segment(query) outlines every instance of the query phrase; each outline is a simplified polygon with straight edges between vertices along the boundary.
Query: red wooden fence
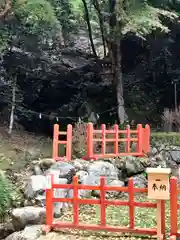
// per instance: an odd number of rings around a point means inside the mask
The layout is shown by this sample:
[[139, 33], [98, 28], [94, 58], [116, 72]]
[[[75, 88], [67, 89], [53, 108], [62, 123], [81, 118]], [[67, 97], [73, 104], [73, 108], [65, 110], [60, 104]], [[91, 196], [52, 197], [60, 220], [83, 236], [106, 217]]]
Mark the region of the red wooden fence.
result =
[[[144, 154], [150, 151], [150, 126], [146, 125], [144, 129], [141, 124], [138, 124], [136, 130], [131, 130], [129, 124], [125, 130], [119, 130], [119, 125], [114, 125], [114, 128], [108, 131], [105, 124], [102, 124], [101, 130], [97, 130], [93, 128], [93, 124], [88, 122], [87, 133], [87, 143], [88, 147], [87, 156], [83, 159], [94, 159], [112, 157], [132, 155], [133, 156], [144, 156]], [[66, 145], [66, 158], [69, 162], [72, 158], [72, 125], [69, 124], [67, 127], [67, 131], [59, 131], [59, 125], [55, 123], [54, 127], [53, 142], [53, 159], [58, 160], [64, 159], [59, 154], [59, 144], [63, 144]], [[114, 147], [114, 153], [106, 153], [106, 143], [113, 143]], [[101, 142], [101, 154], [94, 153], [94, 143]], [[119, 143], [125, 143], [125, 152], [119, 152]], [[131, 149], [131, 143], [133, 142], [137, 143], [136, 151], [132, 152]], [[59, 135], [66, 136], [66, 140], [59, 140]], [[113, 137], [109, 138], [106, 136], [109, 134], [113, 135]], [[101, 135], [98, 139], [97, 136], [95, 136], [99, 134]], [[132, 137], [131, 134], [136, 135], [136, 137]], [[125, 137], [120, 136], [125, 134]]]
[[[146, 125], [144, 129], [141, 124], [138, 124], [136, 130], [131, 130], [129, 124], [126, 129], [127, 130], [119, 130], [119, 126], [118, 125], [114, 125], [114, 129], [108, 130], [106, 129], [106, 125], [102, 123], [101, 130], [97, 130], [93, 128], [93, 124], [92, 123], [88, 123], [87, 138], [88, 138], [87, 143], [88, 141], [88, 149], [87, 156], [83, 158], [86, 159], [93, 159], [104, 158], [122, 156], [132, 155], [133, 156], [144, 156], [144, 154], [150, 151], [150, 126]], [[106, 153], [106, 143], [110, 143], [108, 142], [114, 143], [114, 152], [112, 153]], [[94, 153], [94, 142], [101, 142], [101, 153]], [[119, 152], [119, 143], [125, 143], [125, 151], [123, 152]], [[136, 151], [132, 152], [130, 147], [132, 142], [138, 143], [137, 144]], [[109, 134], [113, 134], [113, 137], [109, 138], [107, 138], [108, 133]], [[100, 139], [95, 136], [99, 134], [101, 135]], [[132, 137], [131, 134], [136, 135], [136, 137]], [[125, 138], [121, 137], [121, 135], [125, 135]]]
[[[46, 228], [44, 229], [46, 232], [54, 228], [68, 228], [75, 229], [104, 231], [115, 232], [119, 232], [139, 234], [148, 235], [157, 235], [157, 228], [141, 228], [135, 227], [135, 207], [150, 208], [157, 208], [157, 204], [148, 202], [136, 202], [134, 199], [134, 194], [138, 192], [142, 193], [147, 192], [147, 189], [141, 188], [135, 188], [133, 183], [133, 179], [130, 179], [127, 187], [109, 186], [105, 185], [105, 178], [101, 176], [100, 185], [98, 186], [91, 186], [78, 184], [78, 178], [79, 177], [75, 176], [72, 184], [55, 184], [53, 181], [53, 176], [49, 176], [48, 186], [46, 190]], [[106, 207], [111, 205], [112, 206], [129, 206], [129, 227], [111, 226], [107, 225], [106, 220]], [[100, 223], [96, 225], [84, 224], [79, 222], [79, 206], [80, 204], [100, 205]], [[53, 206], [54, 202], [65, 202], [73, 204], [73, 222], [53, 222]], [[105, 197], [107, 191], [121, 191], [129, 193], [129, 201], [113, 200], [107, 200]], [[91, 190], [100, 190], [100, 199], [80, 199], [78, 195], [78, 189]], [[54, 188], [60, 188], [73, 189], [74, 194], [73, 198], [54, 198]], [[162, 201], [161, 208], [161, 216], [162, 220], [161, 225], [161, 239], [164, 240], [165, 230], [165, 201]]]
[[[67, 131], [59, 131], [59, 125], [57, 124], [54, 125], [53, 142], [53, 151], [52, 158], [58, 161], [58, 160], [62, 160], [64, 158], [61, 156], [59, 156], [59, 146], [60, 144], [65, 145], [66, 154], [65, 158], [66, 156], [67, 161], [71, 161], [72, 157], [72, 126], [70, 123], [67, 127]], [[67, 139], [65, 140], [59, 140], [60, 135], [61, 136], [63, 136]]]
[[178, 230], [178, 211], [180, 208], [180, 204], [178, 204], [178, 197], [180, 193], [180, 189], [179, 191], [178, 186], [177, 178], [173, 177], [172, 177], [170, 181], [170, 240], [176, 240], [177, 237], [180, 237], [180, 230]]

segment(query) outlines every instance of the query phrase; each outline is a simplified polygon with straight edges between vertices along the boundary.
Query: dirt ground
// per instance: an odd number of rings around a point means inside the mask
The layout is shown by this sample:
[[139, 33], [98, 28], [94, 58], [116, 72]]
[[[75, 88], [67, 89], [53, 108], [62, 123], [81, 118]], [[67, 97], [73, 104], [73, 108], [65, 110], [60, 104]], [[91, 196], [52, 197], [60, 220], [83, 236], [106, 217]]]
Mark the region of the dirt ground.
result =
[[53, 232], [49, 233], [45, 236], [42, 235], [38, 240], [121, 240], [139, 240], [143, 239], [144, 240], [149, 240], [154, 238], [141, 237], [125, 236], [124, 236], [120, 234], [116, 234], [108, 233], [110, 234], [94, 233], [84, 232], [82, 233], [78, 232], [74, 232], [70, 233], [69, 231], [67, 232]]

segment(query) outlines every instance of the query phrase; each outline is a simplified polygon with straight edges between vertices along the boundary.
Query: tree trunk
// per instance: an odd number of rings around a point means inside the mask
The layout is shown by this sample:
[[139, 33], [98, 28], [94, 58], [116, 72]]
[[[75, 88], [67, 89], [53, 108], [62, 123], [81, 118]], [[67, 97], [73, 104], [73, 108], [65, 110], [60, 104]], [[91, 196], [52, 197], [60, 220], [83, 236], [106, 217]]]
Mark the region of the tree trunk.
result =
[[85, 16], [88, 28], [89, 37], [91, 45], [92, 51], [94, 56], [97, 57], [96, 50], [94, 44], [92, 35], [92, 31], [90, 21], [89, 13], [87, 5], [86, 0], [82, 0], [84, 6]]
[[11, 134], [12, 132], [14, 121], [14, 115], [15, 107], [16, 93], [16, 82], [14, 82], [12, 88], [12, 100], [11, 109], [10, 120], [9, 125], [8, 134]]
[[117, 103], [117, 108], [118, 118], [120, 123], [123, 124], [125, 120], [125, 110], [124, 106], [123, 89], [122, 69], [121, 66], [121, 24], [116, 18], [116, 1], [113, 1], [109, 0], [109, 8], [110, 14], [109, 25], [110, 31], [109, 29], [111, 39], [110, 44], [110, 54], [112, 65], [113, 79], [113, 83], [115, 87]]
[[103, 45], [104, 53], [104, 57], [105, 57], [107, 53], [106, 52], [106, 47], [105, 32], [104, 23], [103, 18], [100, 7], [98, 0], [94, 0], [93, 4], [97, 12], [98, 17], [99, 19], [99, 23], [101, 34], [102, 41]]
[[115, 76], [116, 88], [117, 106], [118, 117], [121, 124], [123, 124], [125, 120], [125, 110], [124, 106], [123, 89], [123, 81], [122, 76], [121, 59], [120, 41], [120, 39], [121, 38], [117, 37], [116, 42], [116, 61]]

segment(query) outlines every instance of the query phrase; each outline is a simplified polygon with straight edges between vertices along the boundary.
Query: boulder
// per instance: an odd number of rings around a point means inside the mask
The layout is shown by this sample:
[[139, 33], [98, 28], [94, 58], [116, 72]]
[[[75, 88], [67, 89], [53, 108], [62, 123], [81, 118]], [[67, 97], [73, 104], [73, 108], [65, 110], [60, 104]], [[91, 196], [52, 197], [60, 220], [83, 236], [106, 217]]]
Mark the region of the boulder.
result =
[[53, 166], [52, 164], [51, 168], [46, 171], [46, 175], [51, 174], [58, 174], [59, 178], [66, 178], [68, 181], [68, 183], [71, 183], [72, 181], [73, 176], [76, 174], [75, 167], [69, 163], [64, 161], [58, 161], [60, 162], [56, 162]]
[[127, 156], [124, 162], [124, 170], [125, 170], [128, 177], [131, 176], [135, 175], [139, 173], [144, 172], [147, 167], [148, 167], [149, 163], [148, 159], [146, 158], [137, 158], [132, 156], [128, 156], [128, 158]]
[[72, 165], [75, 167], [76, 171], [82, 171], [80, 170], [87, 171], [88, 167], [91, 162], [89, 161], [88, 161], [81, 159], [76, 159], [72, 161]]
[[43, 173], [39, 165], [35, 165], [33, 169], [34, 174], [37, 175], [43, 175]]
[[26, 226], [24, 230], [22, 231], [12, 233], [12, 234], [5, 238], [5, 240], [35, 240], [39, 238], [42, 232], [41, 228], [43, 227], [40, 225], [33, 225], [31, 226]]
[[89, 175], [89, 180], [92, 184], [93, 185], [99, 185], [100, 183], [100, 177], [103, 176], [104, 176], [106, 180], [106, 184], [107, 184], [113, 180], [118, 180], [118, 171], [116, 167], [111, 163], [107, 161], [103, 161], [102, 160], [98, 161], [95, 161], [91, 164], [89, 166], [87, 171]]
[[[113, 180], [107, 184], [110, 186], [114, 186], [123, 187], [125, 186], [125, 183], [122, 181], [118, 180]], [[109, 196], [109, 197], [114, 198], [118, 196], [120, 192], [121, 194], [121, 191], [107, 191], [107, 192]]]
[[39, 224], [43, 224], [45, 223], [46, 213], [46, 209], [42, 207], [38, 207], [28, 206], [27, 207], [19, 208], [14, 209], [12, 212], [12, 222], [14, 227], [16, 231], [19, 231], [23, 229], [29, 224], [34, 225]]
[[46, 188], [46, 177], [42, 175], [32, 175], [32, 177], [31, 175], [27, 181], [26, 181], [24, 189], [24, 193], [27, 199], [28, 197], [28, 199], [35, 198], [37, 195], [42, 194], [43, 194]]
[[133, 177], [134, 184], [134, 187], [141, 188], [147, 188], [147, 186], [148, 182], [146, 176], [144, 174], [140, 174]]
[[46, 170], [50, 168], [52, 165], [56, 164], [56, 161], [54, 159], [50, 158], [44, 158], [46, 159], [42, 159], [39, 161], [39, 165], [42, 170]]
[[[114, 167], [112, 163], [105, 161], [99, 160], [101, 161], [95, 161], [90, 164], [89, 165], [87, 171], [81, 171], [77, 172], [78, 177], [79, 175], [79, 180], [82, 184], [86, 185], [90, 185], [92, 186], [96, 185], [100, 185], [100, 180], [101, 176], [104, 176], [107, 184], [113, 180], [118, 180], [118, 171], [116, 167]], [[79, 194], [80, 196], [89, 197], [92, 191], [91, 190], [80, 190]], [[94, 195], [99, 195], [99, 191], [93, 191], [96, 194]]]
[[0, 239], [4, 239], [5, 238], [14, 232], [15, 232], [15, 230], [13, 224], [10, 222], [6, 223], [0, 224]]

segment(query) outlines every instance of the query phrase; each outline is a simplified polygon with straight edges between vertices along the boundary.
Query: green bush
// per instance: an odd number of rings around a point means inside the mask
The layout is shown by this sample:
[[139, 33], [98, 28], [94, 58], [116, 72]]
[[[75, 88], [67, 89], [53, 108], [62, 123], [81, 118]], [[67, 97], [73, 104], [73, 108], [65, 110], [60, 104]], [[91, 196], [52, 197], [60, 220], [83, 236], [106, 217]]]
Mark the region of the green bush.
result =
[[12, 185], [2, 172], [0, 172], [0, 217], [2, 217], [6, 215], [8, 211], [11, 206], [12, 194], [13, 190]]
[[152, 132], [151, 135], [151, 145], [164, 144], [171, 145], [180, 146], [180, 133], [172, 132], [167, 133], [165, 132]]

